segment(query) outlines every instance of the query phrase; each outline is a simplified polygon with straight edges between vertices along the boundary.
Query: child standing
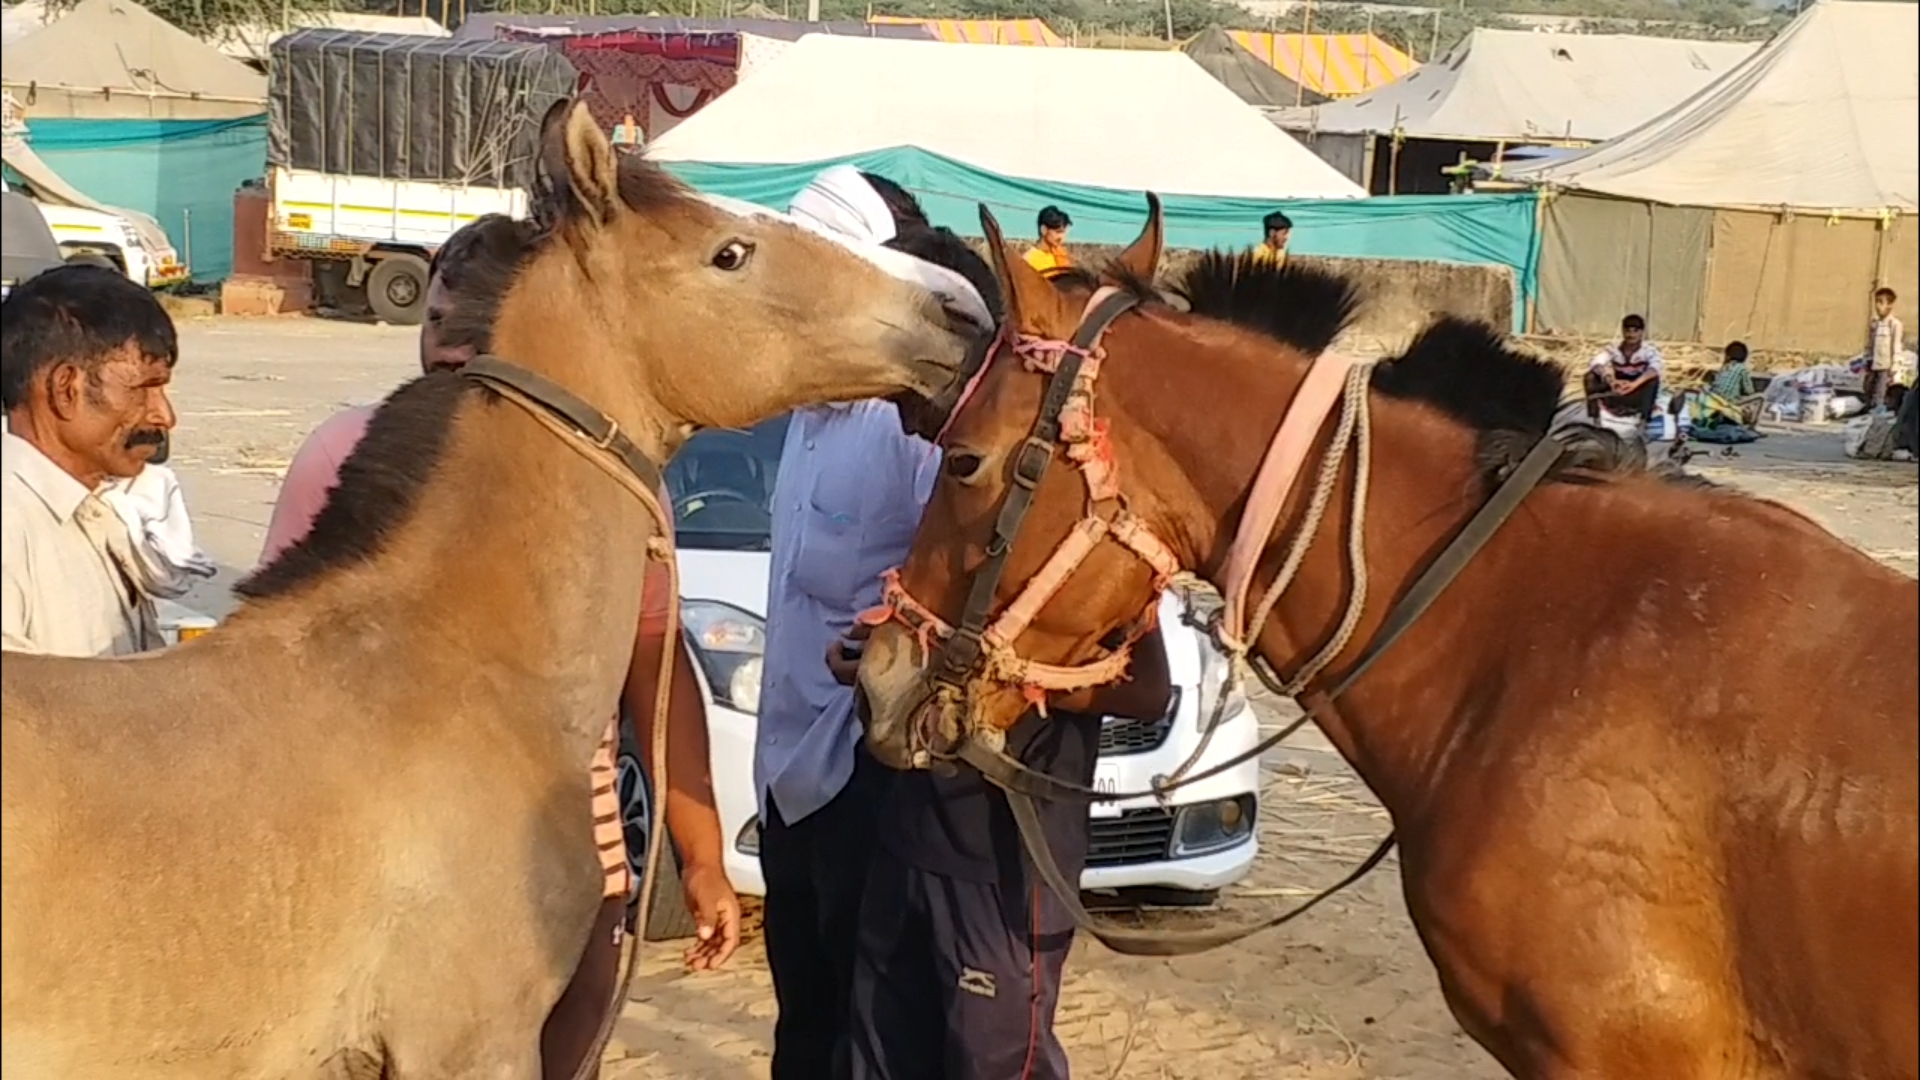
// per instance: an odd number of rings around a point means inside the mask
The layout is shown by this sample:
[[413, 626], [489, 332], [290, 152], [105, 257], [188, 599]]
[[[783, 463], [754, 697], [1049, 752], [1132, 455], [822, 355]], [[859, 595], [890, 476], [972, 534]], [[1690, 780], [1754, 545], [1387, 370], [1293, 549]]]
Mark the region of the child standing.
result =
[[1903, 323], [1892, 313], [1898, 297], [1892, 288], [1880, 287], [1873, 293], [1875, 317], [1871, 321], [1866, 356], [1868, 363], [1863, 379], [1863, 396], [1870, 411], [1884, 408], [1891, 373], [1905, 351]]

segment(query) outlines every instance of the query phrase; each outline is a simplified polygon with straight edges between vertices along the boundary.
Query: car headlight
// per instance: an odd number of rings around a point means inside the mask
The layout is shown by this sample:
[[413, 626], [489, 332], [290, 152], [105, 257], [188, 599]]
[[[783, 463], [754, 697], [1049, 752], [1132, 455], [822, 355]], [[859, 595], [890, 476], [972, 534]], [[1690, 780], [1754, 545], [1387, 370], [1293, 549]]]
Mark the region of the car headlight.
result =
[[1203, 637], [1199, 645], [1201, 656], [1196, 722], [1198, 729], [1204, 732], [1217, 717], [1223, 722], [1248, 706], [1243, 684], [1227, 658], [1210, 640]]
[[696, 662], [700, 664], [716, 703], [743, 713], [757, 714], [766, 635], [765, 619], [719, 601], [695, 599], [682, 602], [682, 621], [686, 639]]

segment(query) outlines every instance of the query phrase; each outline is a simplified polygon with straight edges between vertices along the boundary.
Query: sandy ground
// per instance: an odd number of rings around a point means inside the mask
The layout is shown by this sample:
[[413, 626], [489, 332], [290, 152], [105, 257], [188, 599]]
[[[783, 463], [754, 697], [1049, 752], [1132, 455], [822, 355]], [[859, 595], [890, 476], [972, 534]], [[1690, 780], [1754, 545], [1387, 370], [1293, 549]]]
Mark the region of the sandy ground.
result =
[[[1081, 1077], [1149, 1080], [1491, 1079], [1502, 1074], [1457, 1029], [1438, 994], [1428, 962], [1406, 917], [1393, 863], [1291, 927], [1209, 955], [1172, 960], [1128, 959], [1083, 943], [1072, 960], [1057, 1027]], [[283, 469], [306, 432], [341, 405], [375, 399], [415, 372], [414, 335], [396, 328], [297, 319], [275, 321], [207, 320], [185, 323], [175, 399], [181, 416], [174, 457], [204, 547], [221, 563], [223, 573], [187, 598], [190, 605], [219, 616], [231, 608], [227, 585], [254, 562]], [[610, 1051], [606, 1080], [753, 1080], [767, 1075], [773, 1004], [763, 951], [753, 933], [727, 972], [694, 976], [681, 971], [673, 948], [651, 947]], [[1274, 754], [1267, 764], [1261, 855], [1250, 879], [1228, 892], [1222, 919], [1270, 911], [1341, 876], [1387, 829], [1383, 812], [1317, 734]], [[1914, 466], [1850, 462], [1841, 457], [1838, 428], [1781, 429], [1732, 458], [1696, 458], [1698, 472], [1796, 506], [1851, 542], [1910, 575], [1916, 574], [1916, 472]], [[1259, 702], [1267, 724], [1283, 724], [1291, 708]]]

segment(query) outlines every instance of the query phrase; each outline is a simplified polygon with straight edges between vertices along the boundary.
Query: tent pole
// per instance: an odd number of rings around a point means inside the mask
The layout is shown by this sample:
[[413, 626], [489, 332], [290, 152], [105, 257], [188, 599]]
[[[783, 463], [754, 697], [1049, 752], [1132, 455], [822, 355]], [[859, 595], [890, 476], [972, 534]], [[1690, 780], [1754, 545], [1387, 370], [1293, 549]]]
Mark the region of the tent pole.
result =
[[1300, 61], [1296, 66], [1296, 107], [1303, 105], [1305, 68], [1304, 61], [1308, 44], [1308, 37], [1311, 30], [1312, 0], [1307, 0], [1303, 7], [1303, 17], [1299, 51]]

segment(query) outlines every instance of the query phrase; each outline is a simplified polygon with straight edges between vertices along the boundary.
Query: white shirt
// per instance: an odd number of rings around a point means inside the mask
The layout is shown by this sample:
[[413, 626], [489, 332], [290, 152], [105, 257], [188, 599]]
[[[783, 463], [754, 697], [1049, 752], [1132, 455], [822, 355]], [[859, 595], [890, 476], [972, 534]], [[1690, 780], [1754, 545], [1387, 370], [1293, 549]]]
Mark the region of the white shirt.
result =
[[28, 442], [6, 432], [0, 462], [0, 530], [0, 609], [4, 609], [0, 633], [6, 650], [73, 657], [121, 656], [160, 646], [157, 617], [151, 601], [136, 589], [109, 551], [127, 538], [127, 527], [98, 491], [91, 491]]
[[1625, 354], [1618, 343], [1610, 343], [1590, 360], [1590, 370], [1629, 379], [1638, 378], [1642, 373], [1650, 371], [1657, 377], [1664, 375], [1664, 359], [1658, 348], [1649, 342], [1643, 342], [1632, 355]]

